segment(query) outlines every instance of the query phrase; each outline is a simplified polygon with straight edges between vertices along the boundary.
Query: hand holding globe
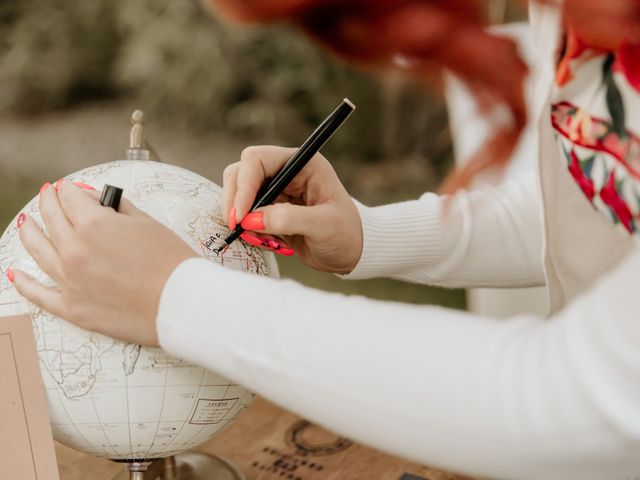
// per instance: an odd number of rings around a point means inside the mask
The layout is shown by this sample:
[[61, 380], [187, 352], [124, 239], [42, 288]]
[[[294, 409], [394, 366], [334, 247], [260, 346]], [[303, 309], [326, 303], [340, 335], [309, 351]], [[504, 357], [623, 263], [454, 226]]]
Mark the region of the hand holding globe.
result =
[[[197, 254], [179, 236], [123, 198], [119, 212], [101, 206], [97, 197], [64, 179], [54, 187], [46, 184], [40, 192], [40, 211], [49, 235], [43, 233], [36, 221], [26, 215], [20, 227], [20, 237], [26, 249], [46, 274], [56, 282], [56, 289], [46, 287], [19, 270], [14, 270], [14, 284], [19, 293], [43, 309], [86, 329], [114, 336], [122, 340], [155, 347], [159, 346], [155, 326], [155, 322], [160, 294], [168, 276], [180, 262]], [[145, 272], [145, 282], [138, 282], [140, 272]], [[145, 255], [141, 255], [138, 246], [144, 246]]]
[[[200, 366], [168, 356], [158, 346], [154, 318], [162, 288], [173, 268], [184, 259], [198, 254], [224, 267], [260, 275], [279, 276], [274, 256], [238, 240], [218, 257], [212, 251], [229, 230], [223, 222], [219, 199], [221, 188], [208, 180], [182, 168], [146, 160], [123, 160], [90, 167], [67, 176], [56, 188], [50, 185], [20, 211], [0, 239], [0, 316], [26, 314], [31, 318], [48, 402], [51, 425], [56, 440], [83, 452], [127, 463], [133, 470], [146, 460], [171, 457], [205, 442], [227, 426], [245, 410], [255, 396], [246, 388]], [[100, 206], [98, 193], [77, 187], [74, 182], [99, 190], [106, 184], [117, 185], [126, 192], [119, 212]], [[119, 340], [100, 334], [107, 331]], [[141, 282], [139, 272], [145, 272]]]

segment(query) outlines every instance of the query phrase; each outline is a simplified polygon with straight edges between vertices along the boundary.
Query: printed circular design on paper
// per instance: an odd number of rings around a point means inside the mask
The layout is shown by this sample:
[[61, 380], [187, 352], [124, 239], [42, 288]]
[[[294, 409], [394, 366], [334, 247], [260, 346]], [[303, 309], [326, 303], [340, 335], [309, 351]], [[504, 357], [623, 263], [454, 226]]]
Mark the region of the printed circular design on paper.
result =
[[325, 456], [334, 454], [347, 449], [354, 443], [343, 437], [336, 436], [317, 426], [305, 420], [300, 420], [292, 425], [286, 433], [286, 441], [289, 446], [295, 448], [299, 454], [303, 455], [318, 456]]

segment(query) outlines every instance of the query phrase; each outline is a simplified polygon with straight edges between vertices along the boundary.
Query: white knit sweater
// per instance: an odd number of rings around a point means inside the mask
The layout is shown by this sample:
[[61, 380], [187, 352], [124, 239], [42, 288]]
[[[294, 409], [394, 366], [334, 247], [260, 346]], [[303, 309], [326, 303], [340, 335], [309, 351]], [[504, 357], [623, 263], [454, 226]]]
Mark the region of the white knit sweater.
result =
[[[444, 217], [441, 198], [429, 193], [415, 201], [373, 208], [360, 207], [365, 246], [359, 264], [349, 277], [387, 276], [418, 282], [450, 286], [503, 286], [548, 285], [553, 312], [548, 320], [525, 315], [505, 321], [440, 308], [377, 301], [312, 290], [291, 281], [280, 281], [222, 269], [202, 259], [185, 260], [171, 275], [163, 291], [157, 321], [160, 343], [170, 353], [206, 366], [245, 385], [282, 406], [353, 439], [414, 460], [467, 473], [497, 478], [566, 479], [618, 479], [640, 474], [640, 322], [635, 310], [636, 281], [640, 270], [640, 255], [629, 234], [614, 227], [611, 219], [596, 211], [574, 182], [549, 119], [553, 102], [565, 93], [552, 87], [558, 20], [554, 11], [544, 8], [531, 13], [539, 54], [538, 77], [531, 101], [531, 117], [539, 123], [540, 172], [530, 172], [503, 185], [456, 195]], [[590, 101], [581, 107], [597, 110], [601, 105]], [[625, 93], [625, 101], [637, 102], [637, 96]], [[580, 91], [569, 97], [580, 105]]]

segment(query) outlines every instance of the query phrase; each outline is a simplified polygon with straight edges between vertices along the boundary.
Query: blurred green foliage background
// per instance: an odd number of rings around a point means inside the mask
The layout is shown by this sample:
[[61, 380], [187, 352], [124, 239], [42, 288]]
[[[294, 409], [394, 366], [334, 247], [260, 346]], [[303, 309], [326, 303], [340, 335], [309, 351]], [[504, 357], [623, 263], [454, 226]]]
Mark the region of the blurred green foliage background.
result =
[[[154, 138], [152, 129], [148, 136], [164, 160], [193, 169], [220, 183], [223, 166], [238, 158], [242, 145], [265, 143], [298, 145], [342, 97], [348, 97], [358, 105], [357, 113], [324, 150], [352, 195], [367, 203], [375, 204], [412, 198], [437, 186], [452, 162], [445, 107], [441, 100], [413, 81], [390, 72], [359, 72], [325, 53], [287, 25], [237, 28], [209, 16], [195, 0], [96, 0], [72, 3], [65, 0], [6, 0], [0, 3], [0, 86], [0, 175], [4, 180], [0, 196], [0, 225], [5, 226], [36, 191], [39, 184], [89, 164], [110, 160], [114, 126], [101, 120], [139, 107], [145, 110], [149, 122], [159, 126]], [[283, 260], [282, 273], [316, 287], [416, 303], [436, 303], [463, 308], [464, 296], [461, 291], [436, 289], [385, 280], [342, 282], [333, 276], [311, 271], [295, 260]], [[226, 152], [214, 161], [185, 161], [194, 151], [211, 150]], [[81, 131], [89, 139], [83, 144], [65, 138], [61, 125], [72, 131]], [[121, 139], [114, 151], [126, 149], [127, 113], [122, 115]]]
[[[217, 128], [230, 132], [295, 142], [326, 115], [327, 111], [343, 96], [349, 96], [358, 106], [359, 114], [350, 121], [350, 134], [337, 137], [330, 145], [335, 151], [356, 150], [361, 159], [374, 159], [384, 155], [415, 151], [417, 132], [435, 118], [446, 125], [446, 116], [442, 107], [426, 97], [425, 91], [406, 84], [381, 89], [381, 83], [399, 83], [393, 79], [375, 78], [336, 62], [288, 26], [244, 27], [229, 26], [206, 14], [197, 2], [189, 0], [95, 0], [84, 2], [22, 0], [5, 2], [0, 5], [0, 109], [32, 114], [69, 107], [83, 101], [128, 95], [154, 114], [202, 131]], [[384, 133], [389, 125], [377, 120], [399, 108], [413, 122], [422, 120], [421, 124]], [[438, 143], [439, 150], [448, 150], [447, 141]], [[418, 145], [428, 151], [428, 141]], [[431, 161], [441, 160], [437, 154]]]

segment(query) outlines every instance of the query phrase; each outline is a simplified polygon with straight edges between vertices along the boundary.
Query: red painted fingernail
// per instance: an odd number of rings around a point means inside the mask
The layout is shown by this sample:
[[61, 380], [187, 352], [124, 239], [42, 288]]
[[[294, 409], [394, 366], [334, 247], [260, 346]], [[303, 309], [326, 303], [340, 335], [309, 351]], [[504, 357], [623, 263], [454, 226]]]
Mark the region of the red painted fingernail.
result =
[[95, 191], [96, 189], [90, 185], [80, 182], [74, 182], [75, 185], [81, 188], [86, 190], [90, 190]]
[[39, 192], [41, 193], [45, 191], [51, 184], [48, 182], [46, 182], [46, 183], [42, 185]]
[[256, 231], [264, 229], [263, 212], [253, 212], [246, 215], [241, 222], [241, 226], [246, 230]]
[[243, 232], [240, 237], [243, 240], [251, 245], [258, 247], [265, 248], [270, 250], [281, 255], [288, 256], [294, 255], [295, 251], [289, 247], [285, 244], [276, 240], [266, 239], [260, 238], [247, 232]]
[[13, 283], [14, 281], [14, 275], [13, 271], [11, 267], [9, 267], [6, 272], [6, 275], [9, 281], [9, 282]]
[[233, 207], [232, 207], [229, 213], [229, 227], [232, 231], [233, 230], [235, 229], [237, 225], [236, 216], [236, 210], [235, 206]]
[[274, 240], [269, 240], [269, 244], [268, 248], [278, 254], [285, 256], [290, 256], [294, 254], [294, 250], [289, 247], [285, 244], [281, 242]]
[[56, 191], [57, 192], [61, 183], [63, 180], [64, 179], [60, 179], [55, 182], [54, 188]]
[[251, 245], [259, 247], [263, 247], [268, 248], [269, 246], [269, 239], [262, 239], [258, 237], [247, 232], [243, 232], [240, 236], [240, 238]]
[[26, 215], [24, 213], [20, 213], [20, 214], [17, 219], [17, 227], [20, 228], [26, 219]]

